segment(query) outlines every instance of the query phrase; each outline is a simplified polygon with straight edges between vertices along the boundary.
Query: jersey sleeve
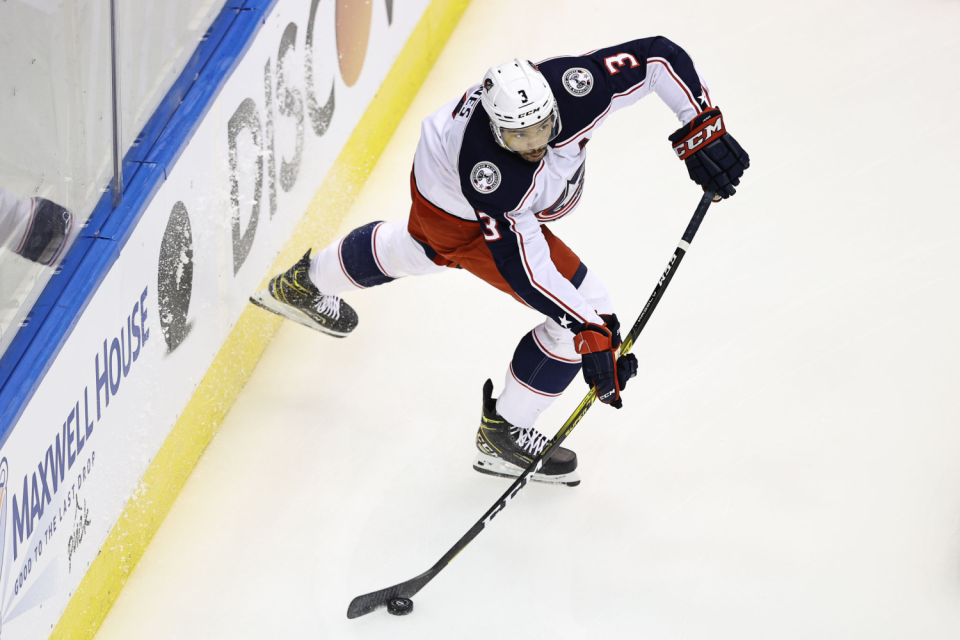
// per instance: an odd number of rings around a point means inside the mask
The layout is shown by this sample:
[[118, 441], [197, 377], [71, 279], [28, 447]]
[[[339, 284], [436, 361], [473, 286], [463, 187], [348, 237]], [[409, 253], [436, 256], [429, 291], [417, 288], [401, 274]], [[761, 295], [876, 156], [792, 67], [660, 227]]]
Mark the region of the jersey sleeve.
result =
[[554, 146], [561, 148], [588, 135], [613, 112], [630, 105], [652, 93], [656, 93], [684, 125], [713, 104], [707, 84], [695, 67], [691, 58], [680, 46], [661, 36], [635, 40], [601, 49], [579, 56], [564, 56], [545, 60], [538, 65], [553, 88], [563, 122], [563, 131]]
[[633, 92], [638, 93], [636, 99], [655, 92], [684, 124], [712, 105], [707, 84], [697, 71], [691, 58], [680, 46], [661, 35], [632, 41], [592, 52], [588, 56], [599, 70], [611, 102], [617, 97]]
[[484, 238], [499, 272], [517, 295], [527, 304], [567, 328], [578, 323], [591, 322], [603, 325], [603, 321], [584, 299], [575, 286], [560, 273], [552, 259], [549, 246], [534, 212], [526, 203], [535, 189], [537, 177], [545, 166], [541, 163], [527, 192], [514, 204], [502, 197], [495, 198], [467, 195], [482, 227]]

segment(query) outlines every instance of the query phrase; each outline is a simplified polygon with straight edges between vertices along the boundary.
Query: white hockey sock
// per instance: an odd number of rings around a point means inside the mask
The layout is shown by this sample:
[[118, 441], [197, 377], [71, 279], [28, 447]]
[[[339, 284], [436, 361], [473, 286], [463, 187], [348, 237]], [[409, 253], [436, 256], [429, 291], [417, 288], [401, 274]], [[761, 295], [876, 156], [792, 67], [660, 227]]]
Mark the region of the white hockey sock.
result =
[[313, 255], [308, 273], [311, 281], [322, 293], [330, 295], [338, 295], [342, 293], [358, 290], [363, 288], [352, 281], [343, 270], [340, 259], [340, 249], [343, 238], [341, 238], [326, 248]]
[[310, 279], [319, 290], [326, 294], [339, 294], [382, 284], [406, 276], [446, 272], [448, 268], [437, 265], [427, 258], [423, 250], [408, 233], [406, 223], [375, 222], [359, 227], [313, 256], [309, 272]]
[[533, 426], [541, 414], [557, 399], [560, 395], [549, 395], [536, 391], [520, 382], [508, 367], [505, 381], [505, 385], [497, 400], [497, 412], [510, 423], [521, 428], [528, 428]]

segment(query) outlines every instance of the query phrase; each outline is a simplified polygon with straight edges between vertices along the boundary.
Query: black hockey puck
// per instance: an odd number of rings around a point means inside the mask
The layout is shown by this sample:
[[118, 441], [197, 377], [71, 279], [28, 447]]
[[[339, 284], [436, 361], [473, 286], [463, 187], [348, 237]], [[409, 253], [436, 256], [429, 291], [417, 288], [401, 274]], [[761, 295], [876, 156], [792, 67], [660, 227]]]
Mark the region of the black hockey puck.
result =
[[414, 605], [412, 600], [408, 598], [398, 597], [394, 597], [387, 601], [387, 609], [390, 614], [397, 616], [401, 616], [406, 615], [412, 612]]

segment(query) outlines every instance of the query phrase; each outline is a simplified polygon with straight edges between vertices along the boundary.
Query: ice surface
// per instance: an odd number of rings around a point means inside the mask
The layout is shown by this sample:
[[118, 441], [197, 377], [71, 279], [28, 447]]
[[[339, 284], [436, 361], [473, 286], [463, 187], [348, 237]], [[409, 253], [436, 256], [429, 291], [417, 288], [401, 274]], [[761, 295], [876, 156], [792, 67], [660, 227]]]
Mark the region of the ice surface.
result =
[[[489, 66], [517, 56], [535, 60], [662, 33], [689, 50], [753, 163], [736, 198], [712, 207], [678, 275], [636, 347], [642, 371], [626, 392], [623, 411], [595, 406], [567, 442], [581, 457], [579, 488], [530, 485], [416, 600], [415, 614], [399, 619], [381, 611], [350, 622], [344, 614], [352, 597], [409, 579], [431, 566], [499, 496], [508, 481], [479, 475], [470, 468], [483, 380], [492, 376], [498, 388], [517, 339], [540, 319], [463, 271], [406, 280], [348, 297], [362, 318], [354, 337], [337, 341], [289, 322], [282, 328], [108, 617], [97, 640], [317, 638], [355, 639], [618, 638], [733, 640], [836, 638], [929, 639], [960, 638], [960, 326], [960, 219], [954, 193], [960, 170], [957, 126], [960, 3], [925, 0], [863, 2], [690, 2], [473, 0], [342, 229], [377, 219], [403, 220], [407, 214], [409, 169], [422, 117], [478, 80]], [[666, 141], [678, 123], [654, 95], [613, 117], [591, 143], [586, 191], [577, 213], [551, 227], [604, 279], [627, 325], [638, 314], [700, 197]], [[577, 380], [539, 425], [551, 435], [583, 395]]]

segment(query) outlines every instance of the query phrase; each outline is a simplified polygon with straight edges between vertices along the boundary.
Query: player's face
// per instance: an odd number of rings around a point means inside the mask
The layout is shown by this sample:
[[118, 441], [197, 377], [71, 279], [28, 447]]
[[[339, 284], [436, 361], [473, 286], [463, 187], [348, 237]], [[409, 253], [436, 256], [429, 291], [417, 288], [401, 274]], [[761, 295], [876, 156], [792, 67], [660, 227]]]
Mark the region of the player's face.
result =
[[502, 135], [506, 146], [517, 153], [525, 160], [531, 162], [538, 162], [545, 156], [547, 143], [550, 141], [556, 115], [552, 113], [549, 118], [543, 121], [527, 127], [513, 130], [507, 129], [502, 129]]

